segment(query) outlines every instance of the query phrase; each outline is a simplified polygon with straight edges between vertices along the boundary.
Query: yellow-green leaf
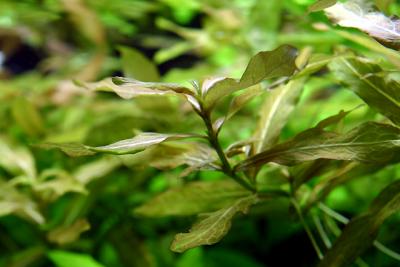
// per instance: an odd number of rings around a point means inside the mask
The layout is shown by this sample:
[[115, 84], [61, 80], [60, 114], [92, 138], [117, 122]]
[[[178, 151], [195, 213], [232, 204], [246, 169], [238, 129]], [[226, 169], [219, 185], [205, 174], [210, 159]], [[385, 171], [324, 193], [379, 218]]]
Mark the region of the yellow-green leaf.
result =
[[239, 212], [246, 213], [250, 207], [256, 203], [259, 199], [254, 195], [238, 199], [233, 204], [214, 212], [200, 215], [198, 220], [191, 228], [188, 233], [181, 233], [176, 235], [172, 244], [171, 245], [171, 249], [176, 252], [183, 252], [188, 249], [202, 245], [210, 245], [218, 242], [227, 234], [231, 226], [233, 217]]
[[295, 60], [297, 55], [297, 51], [294, 47], [287, 45], [283, 45], [272, 51], [266, 51], [260, 52], [251, 58], [244, 73], [239, 80], [231, 78], [219, 78], [209, 81], [207, 86], [203, 86], [202, 91], [204, 98], [204, 107], [208, 109], [212, 108], [218, 100], [236, 91], [250, 87], [261, 82], [263, 79], [274, 78], [292, 75], [296, 69]]

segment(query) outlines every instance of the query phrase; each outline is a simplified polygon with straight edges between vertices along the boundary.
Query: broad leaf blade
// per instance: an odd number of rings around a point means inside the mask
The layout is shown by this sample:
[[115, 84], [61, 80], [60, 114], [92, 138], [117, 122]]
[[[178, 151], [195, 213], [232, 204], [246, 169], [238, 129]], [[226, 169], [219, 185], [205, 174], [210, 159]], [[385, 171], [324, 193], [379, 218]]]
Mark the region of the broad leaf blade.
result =
[[251, 86], [259, 83], [265, 79], [292, 75], [296, 69], [295, 61], [297, 53], [297, 51], [294, 47], [287, 45], [283, 45], [272, 51], [267, 51], [261, 52], [252, 57], [245, 71], [240, 80], [229, 78], [219, 79], [210, 84], [207, 88], [203, 88], [204, 100], [204, 105], [206, 109], [213, 107], [216, 102], [222, 98], [234, 92]]
[[312, 128], [301, 133], [291, 140], [287, 142], [280, 144], [266, 151], [249, 158], [239, 164], [236, 168], [242, 170], [255, 166], [260, 166], [266, 163], [271, 162], [289, 166], [308, 161], [319, 159], [349, 160], [370, 163], [387, 162], [395, 158], [396, 154], [400, 151], [400, 129], [390, 125], [372, 122], [367, 122], [359, 126], [344, 134], [338, 134], [334, 132], [325, 131], [320, 127]]
[[349, 86], [349, 89], [353, 91], [370, 106], [387, 117], [395, 123], [400, 125], [400, 84], [396, 81], [389, 78], [378, 65], [372, 63], [360, 58], [344, 59], [346, 58], [338, 58], [329, 65], [335, 76], [343, 83]]
[[224, 181], [206, 182], [193, 182], [181, 187], [168, 190], [139, 207], [134, 210], [137, 215], [156, 217], [169, 216], [180, 216], [193, 215], [204, 212], [211, 212], [233, 203], [239, 198], [250, 195], [249, 191], [245, 189], [236, 183], [230, 180], [222, 180]]
[[353, 261], [370, 247], [377, 236], [380, 225], [389, 217], [396, 212], [400, 210], [400, 181], [396, 181], [384, 189], [374, 201], [371, 205], [367, 213], [352, 220], [345, 228], [340, 237], [336, 241], [333, 246], [324, 257], [323, 261], [317, 266], [322, 267], [334, 267], [349, 266]]
[[96, 147], [73, 143], [45, 143], [38, 146], [45, 148], [57, 148], [62, 150], [62, 151], [70, 156], [83, 156], [92, 155], [98, 153], [117, 154], [117, 155], [138, 153], [136, 152], [142, 151], [149, 147], [168, 141], [189, 138], [195, 136], [186, 134], [167, 134], [153, 133], [147, 132], [149, 133], [142, 133], [130, 139], [122, 140], [112, 144], [103, 146], [98, 146]]
[[256, 154], [268, 148], [269, 148], [277, 142], [281, 131], [295, 107], [303, 90], [303, 87], [307, 77], [302, 77], [304, 78], [295, 79], [289, 82], [289, 83], [271, 91], [269, 93], [261, 109], [261, 116], [259, 120], [256, 132], [252, 139], [257, 140], [253, 149], [252, 154]]
[[254, 194], [247, 197], [238, 199], [236, 202], [215, 212], [202, 215], [196, 223], [192, 227], [188, 233], [181, 233], [176, 235], [174, 240], [171, 245], [171, 249], [176, 252], [183, 252], [188, 249], [202, 245], [210, 245], [218, 242], [225, 236], [230, 229], [233, 217], [239, 212], [246, 213], [250, 207], [257, 202], [257, 198]]
[[125, 76], [138, 80], [146, 82], [151, 82], [159, 81], [160, 77], [157, 68], [153, 62], [147, 58], [138, 50], [131, 47], [120, 47], [119, 50], [121, 53], [121, 62], [123, 71]]

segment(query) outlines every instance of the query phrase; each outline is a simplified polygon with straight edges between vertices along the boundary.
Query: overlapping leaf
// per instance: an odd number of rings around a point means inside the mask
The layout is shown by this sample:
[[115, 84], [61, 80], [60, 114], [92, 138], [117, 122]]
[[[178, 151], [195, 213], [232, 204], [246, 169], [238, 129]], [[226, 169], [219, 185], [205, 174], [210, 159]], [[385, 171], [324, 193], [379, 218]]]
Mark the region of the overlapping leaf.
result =
[[395, 123], [400, 125], [400, 83], [392, 79], [383, 71], [381, 67], [362, 58], [336, 58], [329, 66], [335, 76], [343, 83], [347, 85], [349, 89], [353, 91], [370, 106], [387, 117]]
[[337, 0], [317, 0], [314, 4], [309, 7], [308, 10], [309, 12], [313, 12], [320, 11], [336, 4]]
[[353, 261], [370, 247], [377, 236], [380, 225], [391, 215], [400, 210], [400, 181], [396, 181], [385, 188], [374, 201], [366, 213], [354, 219], [346, 226], [341, 235], [328, 252], [318, 267], [333, 267], [350, 266]]
[[247, 159], [236, 166], [237, 170], [243, 170], [253, 166], [260, 166], [269, 162], [273, 162], [285, 165], [294, 165], [302, 162], [321, 159], [349, 160], [370, 163], [388, 162], [394, 158], [400, 151], [400, 129], [390, 125], [372, 122], [367, 122], [359, 126], [344, 134], [340, 134], [333, 132], [323, 130], [322, 125], [307, 130], [299, 134], [290, 141], [277, 145], [269, 150], [260, 153]]
[[134, 210], [138, 215], [157, 217], [162, 216], [174, 216], [193, 215], [204, 212], [211, 212], [231, 204], [235, 202], [239, 198], [249, 196], [250, 192], [231, 180], [221, 180], [223, 181], [205, 182], [196, 182], [190, 183], [182, 187], [171, 189], [163, 193], [146, 203]]
[[41, 224], [45, 222], [44, 216], [40, 213], [39, 208], [36, 202], [32, 200], [29, 196], [20, 192], [10, 183], [5, 183], [0, 180], [0, 216], [3, 216], [11, 214], [15, 214], [28, 219], [37, 223]]
[[302, 92], [303, 86], [306, 80], [306, 76], [302, 78], [295, 79], [277, 89], [270, 91], [261, 109], [261, 116], [258, 123], [257, 130], [253, 138], [257, 141], [252, 152], [254, 154], [258, 153], [274, 145], [278, 140], [281, 130], [285, 125], [291, 113], [294, 109]]
[[67, 154], [71, 156], [83, 156], [92, 155], [98, 153], [119, 154], [117, 155], [127, 154], [131, 154], [136, 153], [154, 145], [162, 143], [166, 141], [183, 139], [186, 138], [194, 137], [193, 135], [185, 134], [168, 134], [152, 133], [149, 132], [145, 133], [141, 133], [133, 138], [119, 141], [115, 143], [109, 145], [101, 146], [94, 147], [81, 144], [73, 143], [45, 143], [40, 145], [40, 147], [45, 148], [57, 148], [61, 150]]
[[239, 212], [246, 213], [250, 207], [256, 203], [258, 199], [255, 195], [237, 199], [233, 204], [214, 212], [201, 215], [197, 222], [193, 225], [188, 233], [181, 233], [176, 235], [171, 247], [172, 250], [176, 252], [183, 252], [188, 249], [202, 245], [211, 245], [221, 240], [228, 232], [231, 226], [233, 217]]
[[239, 80], [231, 78], [219, 78], [209, 82], [207, 86], [203, 86], [204, 104], [205, 108], [210, 108], [219, 100], [223, 97], [228, 95], [234, 92], [251, 86], [259, 83], [265, 79], [292, 75], [296, 69], [295, 61], [297, 53], [295, 48], [288, 45], [283, 45], [272, 51], [267, 51], [261, 52], [252, 57], [243, 75]]

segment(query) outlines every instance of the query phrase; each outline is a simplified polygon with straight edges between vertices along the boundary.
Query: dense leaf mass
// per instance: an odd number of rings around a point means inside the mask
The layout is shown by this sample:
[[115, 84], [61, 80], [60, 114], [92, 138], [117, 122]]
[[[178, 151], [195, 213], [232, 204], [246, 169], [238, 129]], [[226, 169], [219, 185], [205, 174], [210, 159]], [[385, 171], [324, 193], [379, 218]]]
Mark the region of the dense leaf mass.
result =
[[92, 0], [28, 1], [0, 0], [0, 267], [259, 267], [263, 266], [330, 267], [391, 267], [400, 265], [400, 182], [400, 2], [392, 0], [259, 0], [173, 0], [153, 1], [131, 0]]

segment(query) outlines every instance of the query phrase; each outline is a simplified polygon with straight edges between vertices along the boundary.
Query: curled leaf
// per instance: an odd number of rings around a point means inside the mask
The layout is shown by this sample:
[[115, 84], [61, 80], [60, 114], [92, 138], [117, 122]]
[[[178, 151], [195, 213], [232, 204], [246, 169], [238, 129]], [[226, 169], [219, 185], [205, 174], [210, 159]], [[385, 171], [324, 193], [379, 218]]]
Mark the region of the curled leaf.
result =
[[386, 17], [383, 13], [371, 10], [370, 6], [363, 1], [349, 1], [344, 3], [339, 2], [334, 5], [324, 9], [325, 13], [338, 24], [343, 27], [349, 27], [356, 28], [379, 40], [390, 42], [400, 42], [400, 20]]
[[118, 77], [112, 78], [107, 78], [101, 81], [93, 83], [77, 83], [88, 89], [94, 91], [103, 91], [114, 92], [124, 99], [129, 99], [137, 96], [146, 95], [161, 95], [174, 93], [183, 94], [193, 95], [194, 93], [191, 89], [177, 84], [171, 83], [163, 83], [145, 82], [133, 79]]

